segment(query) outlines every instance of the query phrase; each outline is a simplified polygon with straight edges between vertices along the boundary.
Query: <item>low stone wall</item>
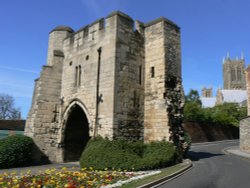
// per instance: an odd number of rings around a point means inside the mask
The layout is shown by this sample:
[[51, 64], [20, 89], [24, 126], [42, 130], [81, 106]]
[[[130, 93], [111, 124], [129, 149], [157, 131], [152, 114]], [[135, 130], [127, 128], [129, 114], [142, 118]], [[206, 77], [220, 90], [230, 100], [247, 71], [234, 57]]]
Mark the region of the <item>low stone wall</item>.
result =
[[228, 125], [221, 125], [205, 124], [201, 124], [194, 122], [185, 122], [183, 127], [190, 135], [192, 139], [192, 143], [206, 142], [215, 141], [225, 140], [232, 139], [238, 139], [239, 137], [239, 128], [232, 126]]
[[248, 117], [246, 118], [241, 120], [240, 123], [240, 150], [242, 150], [244, 152], [250, 153], [250, 117]]
[[25, 123], [27, 121], [23, 120], [0, 120], [0, 130], [13, 130], [20, 131], [24, 131]]

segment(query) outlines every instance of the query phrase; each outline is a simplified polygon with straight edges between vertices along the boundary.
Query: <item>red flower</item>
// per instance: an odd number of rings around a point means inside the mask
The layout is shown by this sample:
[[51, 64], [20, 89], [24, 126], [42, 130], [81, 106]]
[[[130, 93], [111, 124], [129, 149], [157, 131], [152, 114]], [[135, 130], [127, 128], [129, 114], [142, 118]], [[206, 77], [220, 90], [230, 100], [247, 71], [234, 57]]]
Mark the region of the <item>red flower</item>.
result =
[[69, 188], [77, 188], [74, 184], [70, 184], [69, 182], [68, 187]]
[[108, 178], [111, 182], [112, 181], [113, 177], [110, 175], [109, 174]]

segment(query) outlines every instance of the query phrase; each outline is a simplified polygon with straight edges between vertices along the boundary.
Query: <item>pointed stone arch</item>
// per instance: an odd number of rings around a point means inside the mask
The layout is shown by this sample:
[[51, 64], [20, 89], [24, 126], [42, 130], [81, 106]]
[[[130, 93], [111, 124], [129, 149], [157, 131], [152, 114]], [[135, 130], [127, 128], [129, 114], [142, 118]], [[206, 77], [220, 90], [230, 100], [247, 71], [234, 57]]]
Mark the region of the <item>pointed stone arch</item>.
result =
[[62, 135], [61, 141], [63, 146], [63, 161], [78, 161], [81, 155], [81, 154], [90, 138], [90, 132], [91, 124], [87, 109], [86, 108], [84, 104], [79, 100], [75, 99], [70, 103], [66, 109], [63, 114]]

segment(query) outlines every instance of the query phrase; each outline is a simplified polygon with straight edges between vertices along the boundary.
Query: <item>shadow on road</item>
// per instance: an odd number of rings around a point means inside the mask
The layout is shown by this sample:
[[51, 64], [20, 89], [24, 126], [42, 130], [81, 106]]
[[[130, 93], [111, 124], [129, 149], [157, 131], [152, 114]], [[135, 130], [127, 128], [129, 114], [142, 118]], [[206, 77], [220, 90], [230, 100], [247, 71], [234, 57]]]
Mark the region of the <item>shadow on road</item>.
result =
[[197, 161], [201, 159], [204, 159], [213, 157], [225, 155], [223, 154], [217, 154], [206, 152], [201, 152], [189, 151], [187, 155], [187, 159], [188, 158], [193, 161]]

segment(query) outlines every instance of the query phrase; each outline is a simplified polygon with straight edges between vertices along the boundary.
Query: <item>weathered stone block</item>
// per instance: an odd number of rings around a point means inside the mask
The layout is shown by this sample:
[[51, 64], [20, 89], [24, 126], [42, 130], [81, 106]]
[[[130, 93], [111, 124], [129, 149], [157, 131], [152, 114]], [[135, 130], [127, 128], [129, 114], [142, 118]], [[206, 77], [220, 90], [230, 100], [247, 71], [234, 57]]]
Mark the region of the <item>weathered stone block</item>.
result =
[[248, 117], [246, 118], [241, 120], [240, 123], [240, 149], [244, 152], [250, 153], [250, 117]]

